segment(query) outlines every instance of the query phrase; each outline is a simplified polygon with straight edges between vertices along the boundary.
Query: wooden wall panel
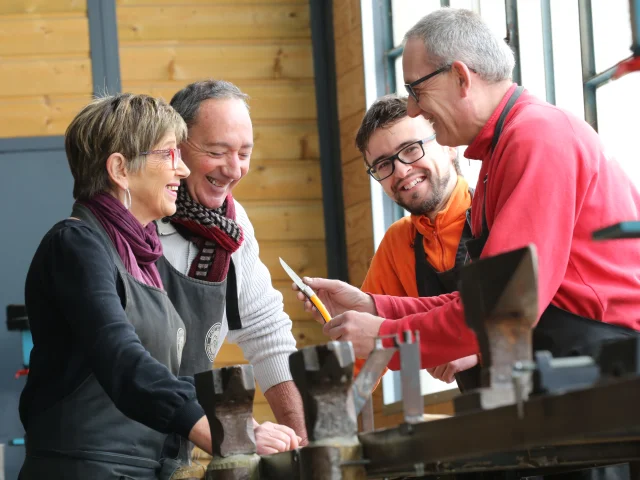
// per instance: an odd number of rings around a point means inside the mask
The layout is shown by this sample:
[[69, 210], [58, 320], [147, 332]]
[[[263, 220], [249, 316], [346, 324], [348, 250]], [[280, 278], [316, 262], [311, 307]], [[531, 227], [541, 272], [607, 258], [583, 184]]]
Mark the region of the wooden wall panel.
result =
[[267, 4], [242, 7], [231, 3], [215, 5], [185, 5], [176, 0], [170, 4], [159, 6], [155, 5], [137, 6], [132, 1], [127, 5], [119, 5], [117, 13], [120, 41], [124, 44], [133, 41], [164, 41], [216, 40], [224, 42], [238, 38], [254, 40], [301, 39], [305, 43], [310, 44], [309, 11], [308, 5], [292, 4]]
[[313, 79], [313, 71], [311, 46], [285, 43], [274, 43], [257, 45], [245, 44], [224, 44], [213, 50], [208, 42], [188, 45], [146, 45], [123, 48], [120, 60], [122, 70], [127, 72], [127, 80], [134, 82], [152, 82], [181, 81], [212, 76], [212, 71], [219, 70], [227, 78], [232, 78], [239, 83], [244, 80], [293, 79]]
[[[321, 328], [303, 308], [291, 288], [291, 282], [279, 264], [278, 257], [282, 257], [302, 275], [326, 276], [326, 259], [312, 51], [308, 0], [116, 0], [123, 91], [149, 94], [170, 100], [176, 92], [191, 82], [209, 78], [225, 79], [234, 83], [250, 96], [249, 102], [254, 128], [255, 144], [250, 171], [234, 191], [234, 195], [246, 209], [253, 224], [261, 250], [261, 258], [271, 272], [274, 286], [282, 292], [285, 310], [293, 320], [293, 332], [299, 346], [324, 341]], [[225, 344], [215, 362], [216, 366], [244, 363], [244, 358], [238, 346]], [[260, 392], [256, 397], [255, 415], [258, 421], [275, 420], [263, 396]]]
[[325, 246], [324, 242], [320, 240], [304, 241], [288, 241], [279, 240], [275, 241], [262, 241], [260, 244], [261, 257], [271, 273], [272, 280], [276, 280], [291, 283], [291, 281], [279, 263], [278, 257], [282, 257], [289, 266], [301, 276], [326, 277], [327, 273], [327, 266], [325, 256]]
[[298, 161], [252, 161], [251, 168], [252, 182], [240, 182], [234, 190], [234, 194], [246, 201], [251, 200], [261, 201], [276, 200], [322, 200], [321, 180], [317, 174], [319, 167], [319, 162], [314, 160]]
[[39, 14], [62, 13], [82, 13], [86, 12], [86, 0], [3, 0], [0, 4], [0, 15], [21, 14]]
[[[291, 4], [306, 5], [309, 0], [234, 0], [231, 2], [228, 0], [184, 0], [183, 4], [187, 6], [201, 5], [205, 5], [209, 6], [214, 5], [227, 5], [230, 3], [237, 5], [266, 5]], [[178, 0], [116, 0], [118, 6], [141, 6], [146, 5], [155, 6], [176, 5]]]
[[[279, 122], [297, 123], [299, 121], [314, 121], [316, 117], [315, 90], [313, 83], [309, 81], [292, 82], [288, 81], [268, 81], [262, 82], [236, 82], [250, 97], [251, 114], [255, 124]], [[123, 90], [135, 93], [145, 93], [163, 98], [168, 101], [172, 98], [175, 93], [187, 84], [198, 79], [192, 79], [182, 82], [166, 82], [158, 83], [127, 81], [123, 80]], [[210, 78], [223, 78], [231, 81], [235, 80], [219, 75], [211, 74]], [[223, 66], [218, 66], [219, 74], [224, 70]]]
[[80, 12], [71, 16], [56, 14], [50, 14], [46, 16], [38, 16], [26, 15], [4, 20], [0, 28], [0, 56], [60, 54], [58, 53], [85, 55], [89, 52], [89, 41], [87, 33], [87, 20], [84, 14]]
[[91, 96], [88, 92], [85, 96], [50, 96], [46, 95], [27, 97], [0, 97], [0, 137], [14, 137], [60, 135], [64, 133], [69, 123], [81, 108], [91, 100]]
[[75, 115], [91, 98], [93, 90], [89, 41], [88, 20], [86, 14], [86, 0], [3, 0], [0, 4], [0, 138], [57, 135], [63, 134], [69, 122]]
[[252, 156], [252, 161], [267, 159], [296, 160], [316, 159], [320, 158], [317, 128], [315, 121], [297, 121], [289, 123], [270, 124], [262, 123], [254, 124], [254, 140], [255, 144]]

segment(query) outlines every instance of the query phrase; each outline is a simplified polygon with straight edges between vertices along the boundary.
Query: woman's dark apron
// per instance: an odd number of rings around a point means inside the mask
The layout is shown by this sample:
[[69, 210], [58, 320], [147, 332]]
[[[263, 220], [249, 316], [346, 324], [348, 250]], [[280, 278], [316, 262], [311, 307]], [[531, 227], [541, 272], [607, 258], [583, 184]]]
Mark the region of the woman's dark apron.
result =
[[[179, 375], [188, 376], [211, 369], [219, 344], [223, 339], [219, 338], [225, 311], [229, 330], [239, 330], [241, 326], [238, 303], [237, 283], [234, 262], [230, 262], [227, 278], [220, 282], [210, 282], [188, 277], [174, 268], [163, 255], [156, 264], [166, 291], [175, 308], [184, 322], [189, 335], [183, 350]], [[167, 438], [163, 454], [165, 461], [172, 461], [176, 467], [190, 464], [193, 445], [187, 440], [174, 433]]]
[[[26, 457], [20, 476], [21, 480], [60, 479], [96, 480], [109, 479], [165, 479], [169, 477], [161, 461], [161, 452], [167, 436], [125, 416], [110, 399], [92, 373], [75, 391], [50, 408], [30, 419], [26, 434]], [[76, 204], [71, 215], [83, 221], [99, 234], [110, 252], [124, 286], [126, 297], [125, 312], [130, 323], [134, 326], [142, 344], [152, 356], [177, 376], [180, 368], [181, 346], [187, 334], [184, 324], [165, 292], [137, 281], [126, 270], [117, 252], [100, 224], [87, 208]]]

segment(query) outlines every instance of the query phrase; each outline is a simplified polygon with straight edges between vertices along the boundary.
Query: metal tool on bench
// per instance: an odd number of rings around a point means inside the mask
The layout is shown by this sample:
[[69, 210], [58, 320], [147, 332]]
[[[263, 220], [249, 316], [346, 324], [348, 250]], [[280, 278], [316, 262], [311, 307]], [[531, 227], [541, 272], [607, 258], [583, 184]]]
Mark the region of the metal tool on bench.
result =
[[456, 413], [482, 409], [489, 409], [516, 403], [520, 404], [527, 399], [532, 389], [532, 368], [513, 369], [516, 365], [532, 366], [532, 339], [531, 330], [538, 317], [537, 260], [535, 247], [530, 245], [523, 248], [477, 261], [465, 266], [460, 273], [460, 291], [467, 323], [476, 333], [482, 358], [481, 387], [454, 398], [454, 405]]
[[307, 432], [310, 443], [296, 452], [288, 452], [262, 457], [261, 466], [261, 478], [270, 479], [338, 480], [365, 479], [364, 463], [357, 435], [357, 424], [352, 385], [353, 380], [354, 356], [351, 342], [332, 342], [326, 344], [307, 347], [291, 354], [289, 363], [293, 378], [303, 400]]
[[357, 376], [353, 384], [353, 396], [356, 414], [361, 414], [362, 431], [366, 432], [374, 429], [373, 411], [372, 398], [371, 394], [376, 384], [379, 380], [390, 360], [397, 350], [397, 347], [383, 348], [383, 338], [379, 337], [375, 339], [374, 349], [370, 354]]
[[256, 447], [253, 424], [253, 405], [255, 390], [255, 383], [252, 365], [238, 365], [195, 374], [195, 382], [198, 400], [207, 415], [211, 430], [213, 458], [207, 469], [205, 480], [247, 480], [255, 478], [260, 458], [256, 453]]

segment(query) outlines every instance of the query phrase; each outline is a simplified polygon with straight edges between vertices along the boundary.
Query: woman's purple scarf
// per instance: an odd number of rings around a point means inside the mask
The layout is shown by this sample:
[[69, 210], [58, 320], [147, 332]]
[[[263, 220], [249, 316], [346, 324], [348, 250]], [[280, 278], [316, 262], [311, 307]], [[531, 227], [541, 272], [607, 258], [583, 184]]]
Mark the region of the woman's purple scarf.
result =
[[136, 279], [148, 285], [162, 289], [163, 285], [155, 263], [162, 255], [162, 247], [157, 235], [155, 226], [152, 221], [145, 227], [129, 212], [119, 200], [107, 193], [100, 193], [90, 199], [79, 202], [90, 210], [102, 225], [116, 249], [127, 271]]

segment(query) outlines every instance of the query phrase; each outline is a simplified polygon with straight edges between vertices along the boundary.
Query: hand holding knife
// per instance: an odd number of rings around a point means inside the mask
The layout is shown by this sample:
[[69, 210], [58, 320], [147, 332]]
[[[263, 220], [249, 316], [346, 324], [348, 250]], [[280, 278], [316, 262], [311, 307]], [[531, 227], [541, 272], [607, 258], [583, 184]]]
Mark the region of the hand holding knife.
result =
[[331, 316], [322, 302], [311, 288], [303, 282], [299, 276], [286, 264], [282, 258], [279, 258], [281, 265], [289, 276], [299, 289], [311, 302], [317, 309], [324, 320], [325, 323], [331, 321]]

